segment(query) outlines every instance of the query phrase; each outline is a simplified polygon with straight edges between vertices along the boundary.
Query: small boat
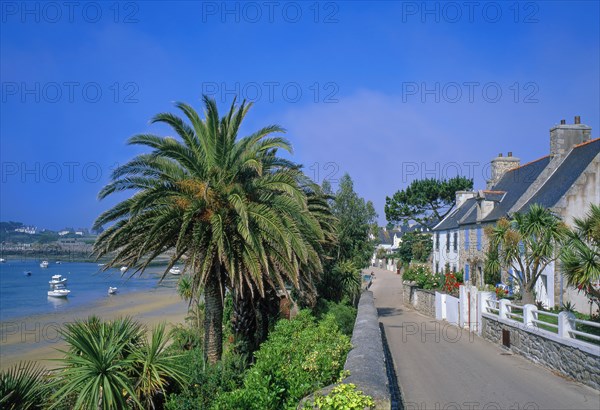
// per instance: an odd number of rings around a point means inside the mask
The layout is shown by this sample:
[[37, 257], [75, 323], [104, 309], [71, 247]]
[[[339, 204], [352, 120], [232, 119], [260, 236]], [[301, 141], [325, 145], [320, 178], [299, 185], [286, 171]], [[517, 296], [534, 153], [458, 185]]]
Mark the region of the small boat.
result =
[[127, 266], [122, 266], [120, 269], [120, 270], [123, 274], [128, 268]]
[[109, 295], [113, 295], [117, 293], [118, 289], [117, 287], [109, 287], [108, 289], [108, 293]]
[[70, 294], [70, 290], [66, 289], [65, 285], [61, 283], [57, 284], [52, 284], [50, 285], [50, 289], [47, 294], [51, 297], [66, 297]]
[[181, 269], [177, 267], [173, 267], [168, 271], [173, 275], [180, 275], [181, 273]]
[[45, 260], [41, 262], [40, 265], [41, 268], [48, 268], [49, 264], [49, 262]]
[[25, 275], [23, 276], [31, 276], [32, 274], [32, 272], [30, 271], [26, 271], [22, 273]]
[[57, 261], [54, 263], [58, 264], [62, 264], [62, 262], [61, 261]]
[[103, 263], [99, 263], [98, 262], [97, 266], [101, 267], [105, 265]]
[[4, 263], [7, 261], [3, 258], [0, 258], [0, 263]]
[[49, 281], [49, 284], [52, 285], [63, 284], [67, 282], [67, 278], [63, 278], [62, 275], [54, 275], [51, 277], [51, 281]]

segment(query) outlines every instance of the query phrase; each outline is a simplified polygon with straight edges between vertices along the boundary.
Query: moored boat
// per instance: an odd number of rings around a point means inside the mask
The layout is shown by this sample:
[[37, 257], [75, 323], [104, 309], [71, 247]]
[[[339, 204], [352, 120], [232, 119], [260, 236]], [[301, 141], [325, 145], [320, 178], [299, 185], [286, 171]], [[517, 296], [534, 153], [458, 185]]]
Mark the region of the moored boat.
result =
[[49, 297], [66, 297], [70, 294], [70, 290], [66, 289], [65, 285], [61, 283], [57, 283], [59, 284], [52, 284], [50, 285], [50, 289], [47, 293]]
[[173, 267], [168, 271], [173, 275], [180, 275], [181, 273], [181, 269], [177, 267]]
[[120, 269], [120, 270], [123, 274], [128, 268], [127, 266], [122, 266]]
[[67, 282], [67, 278], [61, 277], [63, 276], [58, 274], [52, 276], [50, 281], [49, 282], [50, 286], [51, 285], [63, 284]]
[[40, 265], [41, 268], [48, 268], [49, 264], [49, 262], [45, 260], [41, 262]]
[[116, 287], [109, 287], [108, 289], [108, 293], [109, 295], [113, 295], [117, 293], [118, 292], [118, 288]]

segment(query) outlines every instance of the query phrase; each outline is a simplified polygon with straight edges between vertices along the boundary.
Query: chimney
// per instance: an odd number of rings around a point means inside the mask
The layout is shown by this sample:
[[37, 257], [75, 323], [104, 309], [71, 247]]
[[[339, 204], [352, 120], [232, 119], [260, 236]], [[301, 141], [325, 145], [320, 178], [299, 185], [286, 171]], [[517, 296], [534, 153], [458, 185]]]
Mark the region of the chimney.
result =
[[466, 200], [470, 198], [474, 198], [476, 196], [476, 192], [470, 191], [456, 191], [455, 193], [456, 203], [455, 207], [457, 208], [461, 206]]
[[560, 125], [556, 125], [550, 129], [550, 153], [553, 158], [559, 158], [569, 153], [573, 146], [591, 140], [591, 127], [581, 123], [581, 119], [580, 116], [575, 116], [574, 120], [574, 124], [566, 124], [564, 120], [561, 120]]
[[491, 178], [487, 182], [487, 189], [492, 189], [493, 186], [499, 182], [502, 177], [506, 172], [519, 166], [520, 166], [520, 159], [512, 156], [513, 154], [512, 152], [508, 152], [508, 154], [505, 158], [501, 153], [495, 158], [491, 161]]

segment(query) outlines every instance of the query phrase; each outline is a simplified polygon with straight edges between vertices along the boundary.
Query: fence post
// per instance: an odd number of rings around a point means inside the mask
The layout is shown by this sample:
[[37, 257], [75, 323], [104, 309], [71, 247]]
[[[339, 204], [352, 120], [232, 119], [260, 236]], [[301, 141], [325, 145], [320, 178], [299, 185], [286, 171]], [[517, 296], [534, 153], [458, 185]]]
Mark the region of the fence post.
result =
[[569, 331], [576, 330], [575, 320], [575, 316], [572, 312], [563, 311], [558, 314], [558, 335], [563, 338], [574, 338]]
[[507, 315], [509, 308], [510, 300], [505, 299], [501, 299], [499, 302], [499, 318], [504, 319], [509, 319], [508, 315]]
[[488, 313], [487, 308], [488, 305], [487, 300], [495, 300], [495, 295], [493, 292], [489, 292], [485, 291], [486, 292], [478, 292], [477, 297], [477, 333], [481, 336], [482, 328], [482, 313]]
[[523, 306], [523, 323], [526, 328], [536, 327], [535, 321], [534, 323], [532, 319], [536, 319], [535, 314], [534, 312], [538, 311], [537, 306], [531, 304], [527, 304]]

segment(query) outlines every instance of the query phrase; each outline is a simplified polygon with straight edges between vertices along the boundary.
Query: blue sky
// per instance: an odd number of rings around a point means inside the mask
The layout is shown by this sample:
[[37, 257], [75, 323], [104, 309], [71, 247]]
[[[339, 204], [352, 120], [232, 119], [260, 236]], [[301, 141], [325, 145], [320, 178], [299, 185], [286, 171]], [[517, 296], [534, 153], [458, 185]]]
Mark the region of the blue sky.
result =
[[1, 56], [0, 145], [1, 177], [0, 220], [15, 220], [57, 230], [65, 226], [86, 227], [117, 198], [98, 202], [97, 195], [115, 165], [126, 161], [141, 151], [125, 145], [126, 138], [145, 131], [168, 136], [169, 130], [148, 123], [157, 112], [172, 110], [172, 101], [186, 101], [199, 107], [203, 91], [215, 97], [223, 110], [231, 103], [234, 93], [256, 101], [243, 129], [248, 132], [272, 122], [284, 126], [295, 148], [294, 159], [306, 165], [306, 172], [320, 182], [326, 177], [333, 182], [347, 171], [354, 180], [358, 193], [374, 202], [383, 224], [385, 198], [419, 177], [473, 176], [478, 187], [483, 186], [489, 160], [501, 152], [511, 151], [525, 163], [549, 153], [549, 128], [563, 119], [572, 124], [575, 114], [593, 128], [593, 139], [600, 129], [600, 11], [598, 2], [479, 2], [471, 7], [468, 2], [186, 2], [78, 2], [70, 9], [61, 2], [2, 2], [0, 36]]

